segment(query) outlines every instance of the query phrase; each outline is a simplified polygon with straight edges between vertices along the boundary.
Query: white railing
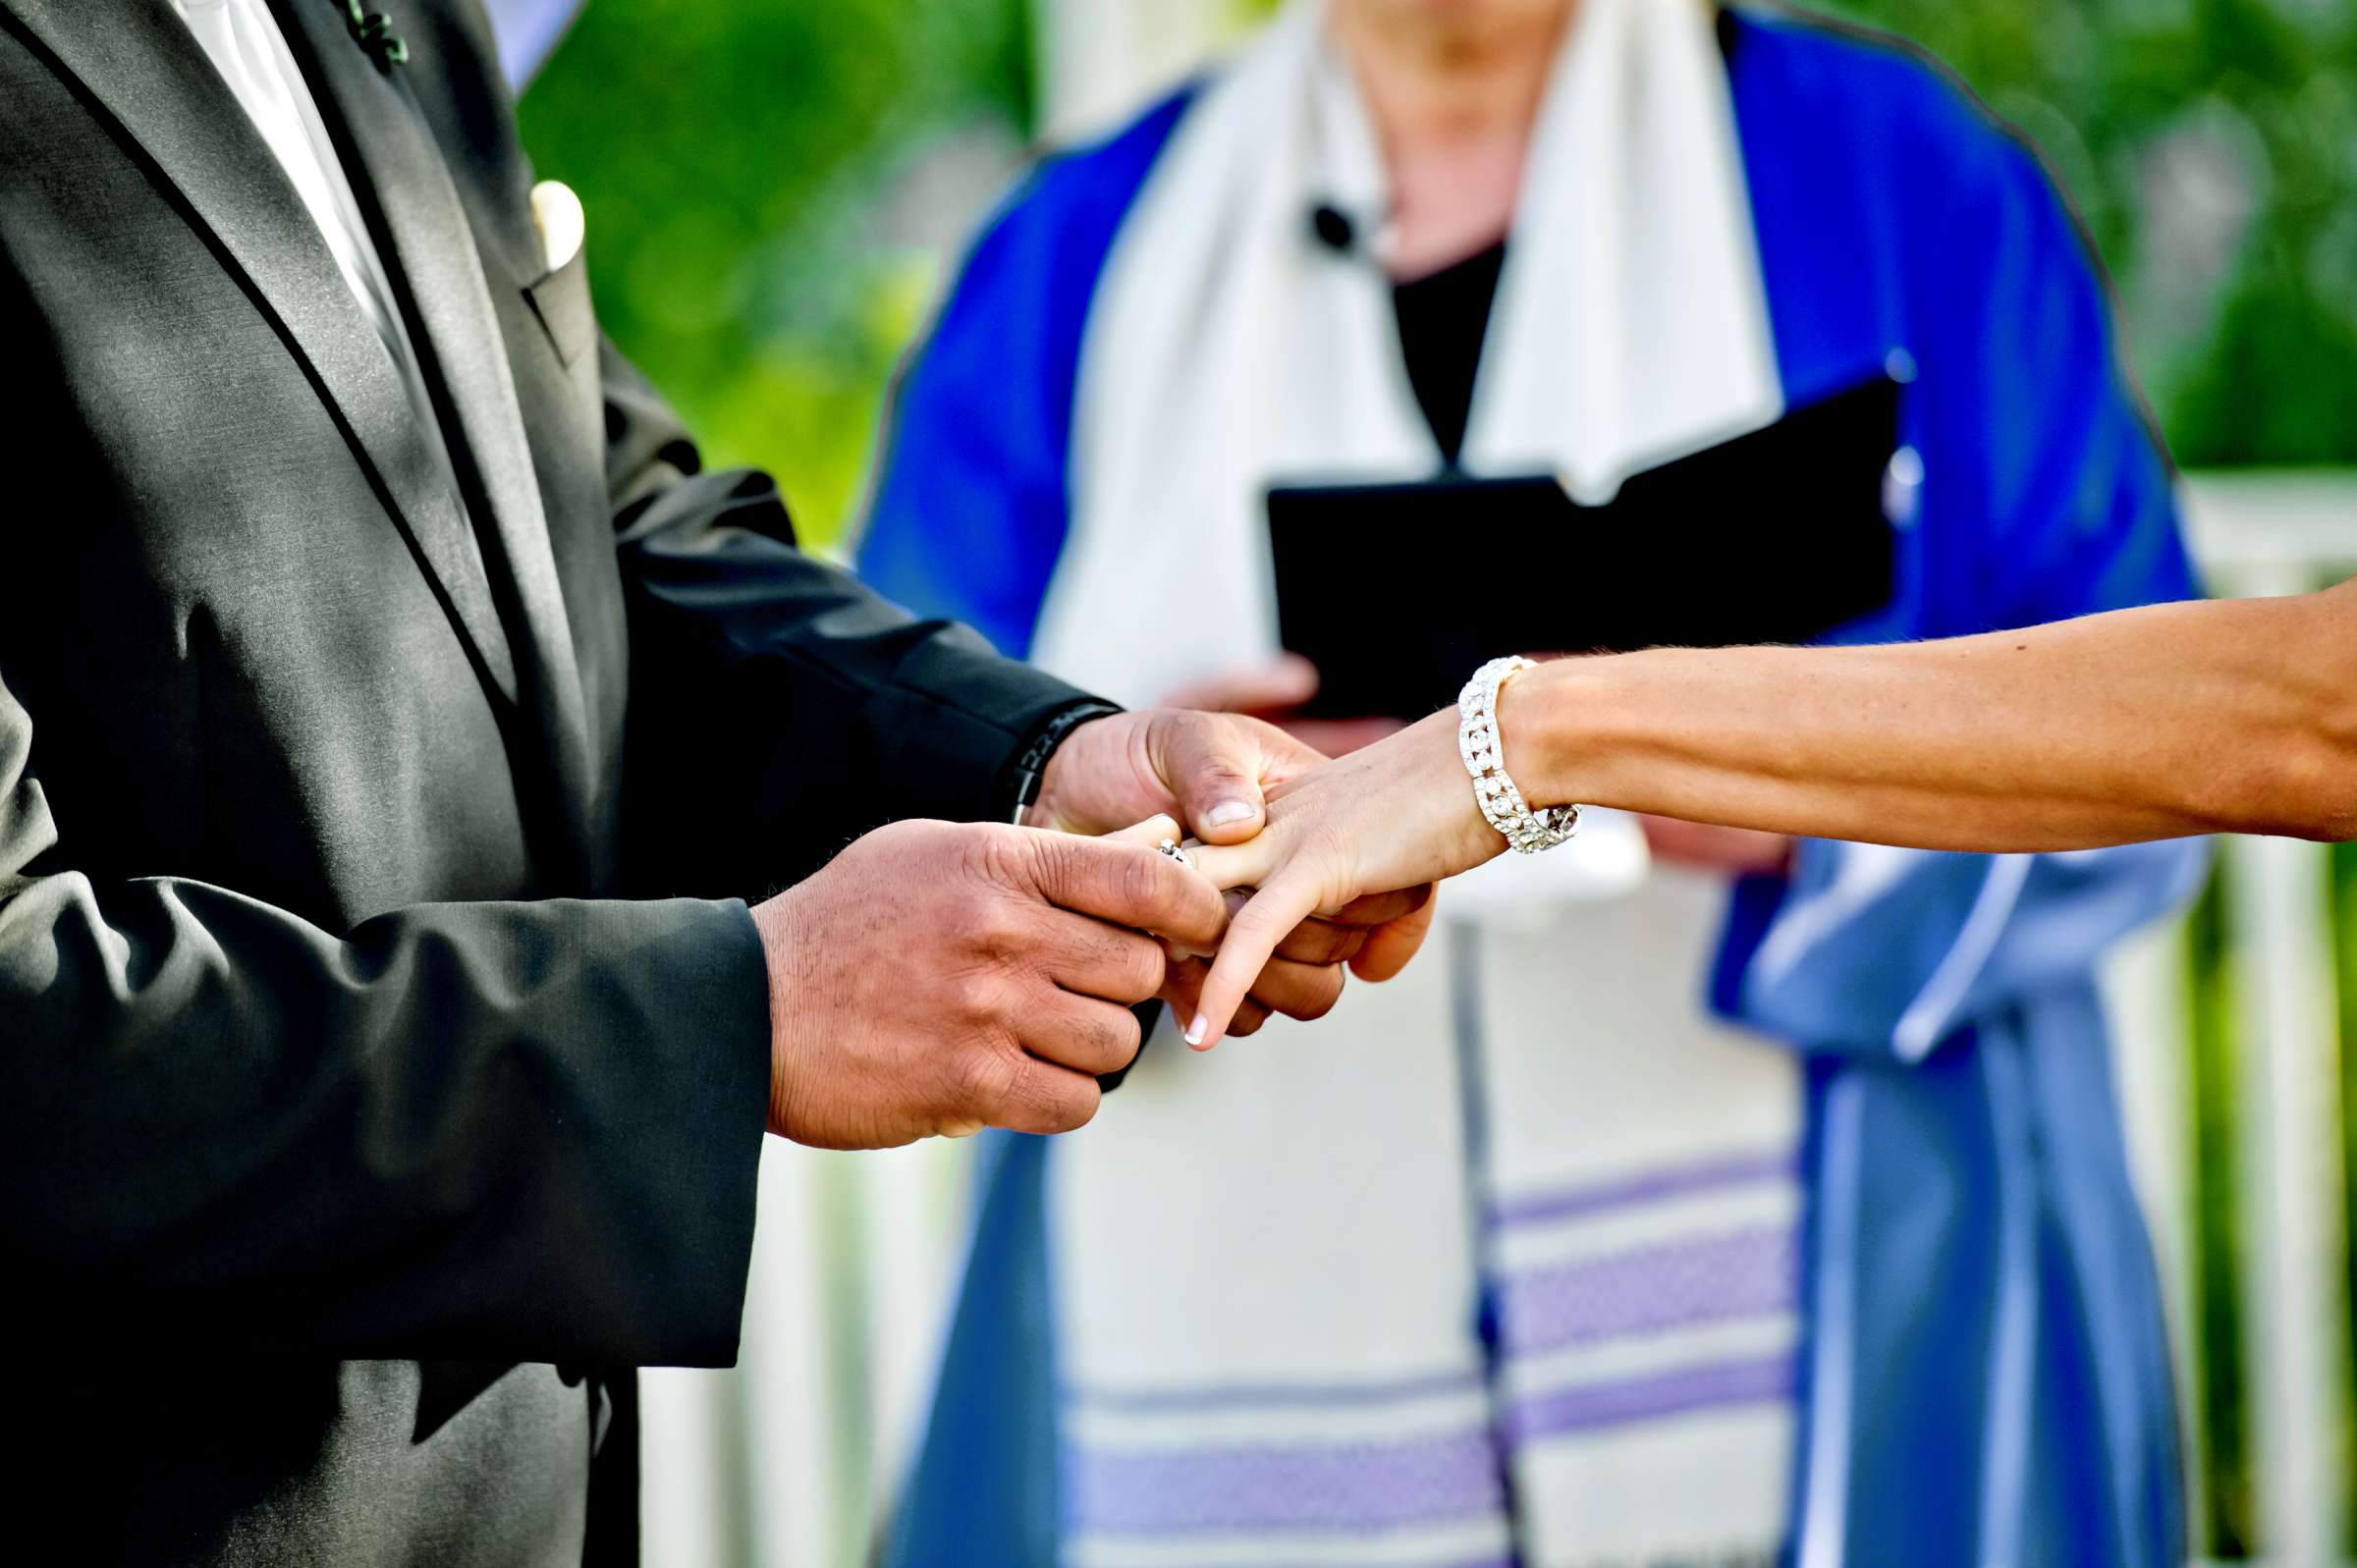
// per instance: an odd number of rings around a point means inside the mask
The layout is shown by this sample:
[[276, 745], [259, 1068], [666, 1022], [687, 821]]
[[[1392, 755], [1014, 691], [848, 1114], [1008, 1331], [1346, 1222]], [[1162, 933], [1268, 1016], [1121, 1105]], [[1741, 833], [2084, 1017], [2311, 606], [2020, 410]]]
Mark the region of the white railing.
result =
[[[2241, 1365], [2257, 1549], [2271, 1562], [2300, 1568], [2345, 1559], [2350, 1325], [2340, 1067], [2327, 849], [2288, 839], [2232, 838], [2220, 843], [2234, 1015], [2226, 1021], [2237, 1088], [2232, 1179], [2243, 1254], [2237, 1356]], [[2202, 1429], [2196, 1393], [2206, 1379], [2201, 1326], [2193, 1222], [2204, 1177], [2196, 1162], [2193, 1088], [2181, 931], [2152, 933], [2124, 955], [2112, 976], [2124, 1115], [2172, 1311], [2200, 1520]], [[2322, 470], [2195, 475], [2186, 485], [2188, 526], [2210, 589], [2219, 595], [2261, 596], [2304, 591], [2357, 571], [2357, 473]]]

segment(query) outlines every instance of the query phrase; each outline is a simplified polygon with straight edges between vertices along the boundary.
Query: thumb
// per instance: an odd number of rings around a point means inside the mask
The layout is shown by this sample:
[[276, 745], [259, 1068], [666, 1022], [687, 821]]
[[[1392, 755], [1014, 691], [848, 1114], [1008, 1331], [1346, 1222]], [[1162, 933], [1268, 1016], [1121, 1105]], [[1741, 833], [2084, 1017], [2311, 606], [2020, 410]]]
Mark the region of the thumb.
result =
[[1192, 834], [1207, 843], [1235, 843], [1255, 837], [1266, 823], [1261, 778], [1268, 751], [1258, 731], [1266, 728], [1255, 721], [1202, 713], [1176, 712], [1163, 727], [1158, 770]]

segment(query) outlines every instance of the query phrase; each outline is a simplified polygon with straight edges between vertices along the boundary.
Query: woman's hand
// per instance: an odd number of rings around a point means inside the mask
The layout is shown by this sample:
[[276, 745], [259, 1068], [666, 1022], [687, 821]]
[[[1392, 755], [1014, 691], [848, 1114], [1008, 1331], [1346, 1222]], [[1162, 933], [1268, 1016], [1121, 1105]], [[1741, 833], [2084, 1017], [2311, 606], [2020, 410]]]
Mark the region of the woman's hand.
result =
[[[1201, 989], [1198, 1011], [1186, 1034], [1190, 1044], [1206, 1050], [1223, 1036], [1255, 976], [1288, 934], [1316, 913], [1337, 914], [1362, 898], [1428, 884], [1487, 862], [1507, 845], [1481, 815], [1457, 748], [1457, 714], [1441, 712], [1362, 750], [1270, 788], [1267, 824], [1257, 837], [1238, 844], [1199, 846], [1192, 851], [1200, 869], [1224, 889], [1258, 889], [1235, 915]], [[1405, 953], [1394, 954], [1385, 928], [1362, 946], [1351, 967], [1369, 979], [1397, 970]]]

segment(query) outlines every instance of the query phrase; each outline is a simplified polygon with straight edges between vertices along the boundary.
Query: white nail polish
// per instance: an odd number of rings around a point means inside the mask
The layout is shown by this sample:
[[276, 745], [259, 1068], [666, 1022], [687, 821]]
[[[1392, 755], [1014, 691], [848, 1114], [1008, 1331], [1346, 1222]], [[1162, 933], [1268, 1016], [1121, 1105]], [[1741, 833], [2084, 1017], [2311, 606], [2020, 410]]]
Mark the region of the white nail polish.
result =
[[1191, 1046], [1200, 1046], [1207, 1032], [1208, 1021], [1206, 1015], [1198, 1013], [1184, 1035], [1186, 1042]]

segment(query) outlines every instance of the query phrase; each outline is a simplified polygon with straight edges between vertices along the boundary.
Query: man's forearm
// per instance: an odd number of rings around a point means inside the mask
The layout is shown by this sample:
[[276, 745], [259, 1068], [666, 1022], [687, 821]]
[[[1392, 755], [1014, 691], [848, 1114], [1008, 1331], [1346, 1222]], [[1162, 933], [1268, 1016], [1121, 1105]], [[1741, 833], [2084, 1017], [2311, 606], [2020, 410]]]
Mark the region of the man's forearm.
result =
[[150, 1320], [143, 1333], [269, 1344], [276, 1352], [723, 1366], [735, 1356], [770, 1056], [763, 947], [743, 908], [688, 901], [414, 904], [335, 937], [288, 913], [210, 886], [167, 879], [10, 878], [0, 855], [0, 1038], [8, 1042], [0, 1117], [0, 1234], [38, 1288], [18, 1305], [43, 1322], [85, 1325], [134, 1308]]
[[2220, 830], [2323, 838], [2357, 838], [2357, 583], [2303, 598], [2156, 606], [2012, 632], [1920, 644], [1845, 649], [1663, 650], [1610, 658], [1559, 661], [1510, 684], [1501, 714], [1525, 788], [1541, 802], [1577, 800], [1784, 833], [1958, 849], [2051, 850]]

